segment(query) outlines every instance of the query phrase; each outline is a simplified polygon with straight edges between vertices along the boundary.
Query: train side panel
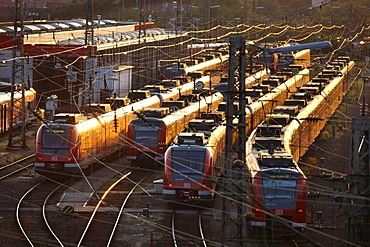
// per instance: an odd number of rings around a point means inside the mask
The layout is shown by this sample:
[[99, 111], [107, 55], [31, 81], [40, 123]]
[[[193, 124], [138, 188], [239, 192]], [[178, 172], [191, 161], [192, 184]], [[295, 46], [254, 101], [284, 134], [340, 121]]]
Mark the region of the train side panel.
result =
[[269, 93], [258, 99], [258, 101], [252, 103], [250, 107], [252, 110], [252, 115], [251, 112], [247, 112], [246, 120], [248, 124], [248, 129], [247, 133], [249, 133], [256, 128], [258, 124], [264, 120], [267, 114], [271, 113], [274, 107], [278, 106], [283, 104], [285, 100], [291, 96], [299, 88], [306, 84], [309, 80], [309, 69], [304, 69], [294, 76], [286, 81], [275, 88]]
[[[312, 143], [313, 143], [324, 127], [328, 119], [335, 111], [343, 99], [343, 94], [349, 89], [344, 86], [346, 82], [346, 75], [350, 72], [354, 65], [353, 61], [352, 61], [342, 69], [342, 75], [336, 77], [330, 80], [330, 82], [319, 95], [315, 97], [307, 107], [297, 115], [297, 121], [292, 121], [289, 125], [284, 138], [284, 143], [290, 143], [290, 145], [285, 145], [285, 147], [293, 156], [294, 160], [297, 160], [305, 154]], [[316, 117], [318, 120], [310, 120], [306, 118]]]

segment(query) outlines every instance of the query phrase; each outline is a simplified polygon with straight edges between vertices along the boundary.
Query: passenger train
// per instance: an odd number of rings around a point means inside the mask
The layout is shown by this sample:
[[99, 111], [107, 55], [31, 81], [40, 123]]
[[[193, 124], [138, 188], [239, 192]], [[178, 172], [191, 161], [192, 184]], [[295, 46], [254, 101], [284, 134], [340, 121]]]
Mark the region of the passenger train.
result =
[[[25, 103], [26, 111], [24, 115], [26, 119], [22, 119], [20, 116], [22, 115], [22, 91], [15, 91], [14, 95], [14, 99], [13, 116], [19, 116], [13, 119], [13, 126], [19, 125], [25, 120], [29, 120], [33, 118], [32, 110], [34, 110], [36, 103], [36, 92], [33, 88], [25, 90], [24, 96], [25, 94]], [[11, 118], [10, 114], [11, 96], [10, 85], [2, 84], [0, 86], [0, 133], [2, 134], [9, 131]]]
[[246, 145], [246, 163], [248, 170], [248, 181], [251, 186], [250, 190], [253, 205], [252, 210], [253, 219], [250, 220], [250, 225], [264, 227], [275, 222], [284, 222], [294, 227], [306, 227], [307, 205], [306, 196], [308, 189], [306, 177], [297, 164], [299, 158], [303, 156], [305, 152], [315, 139], [325, 125], [327, 117], [334, 113], [341, 100], [343, 92], [347, 90], [346, 85], [350, 80], [344, 79], [353, 68], [353, 62], [347, 60], [336, 70], [324, 70], [315, 78], [303, 87], [289, 99], [285, 101], [284, 105], [275, 109], [273, 114], [268, 114], [265, 122], [257, 127], [250, 136]]
[[[137, 117], [136, 113], [148, 108], [153, 108], [160, 107], [162, 100], [169, 100], [178, 97], [179, 91], [175, 90], [171, 93], [168, 92], [160, 95], [155, 95], [150, 97], [116, 109], [115, 111], [108, 112], [99, 116], [75, 123], [61, 123], [55, 122], [43, 124], [38, 131], [36, 137], [35, 161], [34, 164], [36, 172], [47, 174], [47, 172], [57, 172], [75, 174], [80, 172], [88, 167], [96, 159], [102, 159], [121, 149], [126, 146], [122, 138], [127, 135], [128, 125], [130, 121]], [[182, 87], [180, 91], [186, 92], [188, 85], [193, 83], [188, 83]]]
[[[134, 119], [130, 123], [128, 133], [128, 138], [127, 142], [130, 143], [127, 152], [127, 158], [134, 163], [141, 158], [152, 157], [157, 160], [163, 160], [163, 155], [167, 148], [171, 143], [177, 134], [178, 134], [186, 127], [188, 122], [191, 118], [182, 116], [182, 110], [178, 110], [180, 114], [174, 113], [161, 119], [153, 118], [147, 118], [146, 123], [139, 118]], [[245, 82], [247, 87], [250, 88], [255, 84], [262, 81], [270, 76], [267, 70], [264, 69], [246, 78]], [[201, 83], [201, 88], [211, 84], [210, 77], [207, 75], [198, 79], [194, 82], [198, 87]], [[225, 93], [226, 90], [223, 86], [221, 90], [214, 90], [221, 92], [224, 100], [227, 95]], [[211, 100], [206, 100], [205, 102], [201, 101], [199, 102], [207, 103], [209, 108]], [[223, 84], [215, 84], [213, 88], [218, 88]], [[185, 121], [179, 127], [179, 121]], [[213, 108], [207, 110], [212, 111], [215, 109]], [[206, 105], [202, 108], [206, 109]], [[156, 128], [152, 125], [158, 126]], [[217, 98], [213, 98], [214, 101]], [[155, 132], [154, 129], [158, 129]]]
[[[251, 201], [253, 205], [252, 210], [253, 218], [248, 222], [253, 226], [265, 227], [274, 222], [280, 222], [284, 219], [288, 220], [287, 224], [297, 227], [305, 227], [306, 223], [307, 205], [306, 201], [307, 187], [306, 177], [293, 158], [283, 147], [282, 136], [282, 126], [272, 124], [267, 121], [257, 127], [252, 133], [247, 142], [247, 147], [246, 151], [247, 155], [246, 162], [248, 170], [247, 175], [247, 180], [251, 186], [247, 191], [250, 193]], [[282, 218], [274, 218], [275, 214]]]
[[165, 153], [163, 188], [162, 194], [164, 199], [170, 202], [176, 201], [193, 202], [199, 202], [203, 203], [212, 202], [216, 179], [219, 175], [217, 173], [216, 167], [223, 167], [225, 147], [226, 130], [226, 126], [217, 122], [213, 119], [197, 119], [193, 122], [190, 122], [189, 131], [185, 131], [179, 134], [176, 139], [174, 144], [169, 147]]
[[[209, 200], [214, 192], [215, 179], [210, 178], [214, 171], [214, 166], [219, 164], [218, 156], [221, 156], [224, 150], [223, 141], [216, 141], [217, 144], [210, 145], [208, 139], [201, 134], [201, 130], [200, 133], [182, 133], [178, 136], [176, 144], [171, 145], [166, 151], [164, 161], [165, 166], [163, 184], [163, 194], [164, 198], [177, 201], [196, 201]], [[302, 69], [287, 80], [286, 76], [267, 79], [261, 81], [260, 85], [267, 85], [271, 86], [270, 91], [259, 98], [254, 100], [248, 107], [246, 117], [247, 128], [246, 133], [248, 134], [277, 106], [283, 104], [285, 100], [299, 88], [305, 85], [309, 80], [309, 69]], [[225, 130], [224, 126], [219, 126], [215, 132], [211, 131], [208, 135], [211, 136], [215, 134], [217, 140], [224, 140]], [[193, 144], [190, 140], [185, 142], [186, 138], [193, 138]], [[199, 142], [194, 141], [199, 138]]]
[[[335, 60], [335, 63], [343, 64], [339, 67], [337, 72], [332, 70], [325, 70], [320, 74], [318, 76], [318, 81], [326, 77], [328, 78], [332, 78], [329, 85], [325, 89], [321, 91], [320, 96], [315, 97], [312, 104], [303, 111], [302, 111], [296, 116], [297, 121], [293, 121], [290, 123], [284, 136], [284, 143], [291, 143], [284, 148], [293, 156], [294, 160], [297, 160], [307, 152], [308, 148], [314, 141], [326, 124], [328, 117], [332, 115], [343, 100], [343, 95], [349, 90], [354, 80], [351, 78], [355, 63], [354, 61], [349, 61], [349, 57], [341, 57]], [[309, 117], [313, 116], [321, 120], [318, 121], [310, 121]]]
[[35, 159], [34, 166], [36, 172], [47, 175], [55, 173], [72, 174], [78, 174], [90, 166], [93, 162], [107, 157], [117, 151], [121, 150], [124, 146], [122, 138], [127, 132], [127, 127], [129, 122], [136, 117], [135, 112], [139, 112], [148, 107], [160, 107], [160, 99], [155, 96], [131, 104], [92, 118], [84, 121], [68, 121], [68, 119], [75, 118], [74, 114], [65, 114], [67, 121], [55, 121], [51, 123], [44, 123], [38, 130], [36, 136]]
[[165, 79], [171, 79], [178, 76], [189, 76], [193, 77], [192, 74], [196, 74], [200, 72], [202, 73], [208, 70], [214, 70], [216, 69], [222, 71], [226, 71], [227, 65], [229, 59], [229, 55], [227, 54], [227, 50], [223, 50], [216, 54], [208, 54], [211, 52], [215, 53], [217, 51], [207, 51], [208, 53], [203, 53], [203, 55], [197, 55], [188, 62], [180, 60], [176, 63], [172, 64], [172, 66], [167, 68], [164, 73]]
[[[89, 167], [92, 163], [98, 159], [103, 159], [127, 146], [124, 142], [123, 137], [127, 136], [128, 125], [130, 121], [137, 117], [137, 113], [148, 108], [159, 108], [163, 102], [176, 100], [183, 95], [191, 93], [194, 89], [194, 85], [197, 81], [192, 81], [162, 92], [154, 93], [150, 96], [148, 91], [138, 92], [145, 96], [130, 100], [131, 104], [125, 105], [116, 109], [115, 111], [108, 112], [99, 116], [95, 116], [89, 119], [76, 122], [54, 122], [43, 124], [37, 132], [36, 138], [35, 159], [34, 163], [35, 171], [45, 175], [57, 173], [66, 174], [77, 174]], [[197, 80], [206, 81], [210, 79], [205, 76]], [[75, 114], [64, 114], [69, 118], [74, 118]]]
[[223, 100], [222, 93], [216, 93], [206, 97], [201, 97], [199, 101], [192, 103], [188, 106], [173, 112], [166, 116], [159, 118], [154, 117], [136, 118], [131, 121], [128, 126], [127, 142], [129, 145], [127, 152], [127, 158], [133, 162], [149, 157], [153, 158], [156, 160], [163, 160], [163, 154], [176, 136], [178, 134], [185, 129], [190, 121], [195, 118], [200, 116], [201, 113], [214, 111]]

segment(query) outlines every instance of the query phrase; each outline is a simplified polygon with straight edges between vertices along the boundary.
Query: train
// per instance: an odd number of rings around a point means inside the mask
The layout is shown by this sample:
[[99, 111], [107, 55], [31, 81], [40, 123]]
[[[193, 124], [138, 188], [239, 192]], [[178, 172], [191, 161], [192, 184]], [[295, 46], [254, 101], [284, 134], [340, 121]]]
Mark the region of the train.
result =
[[295, 53], [274, 53], [273, 56], [273, 61], [274, 71], [280, 71], [292, 64], [295, 65], [301, 65], [305, 68], [309, 67], [311, 63], [310, 55], [312, 50], [308, 49], [304, 49], [299, 51]]
[[149, 157], [155, 160], [163, 160], [163, 154], [176, 136], [178, 134], [185, 129], [191, 120], [201, 115], [201, 113], [214, 111], [223, 100], [223, 97], [221, 93], [215, 93], [206, 97], [202, 97], [197, 101], [188, 105], [188, 106], [173, 112], [172, 113], [160, 118], [152, 117], [136, 118], [131, 121], [128, 126], [127, 142], [129, 146], [127, 150], [127, 157], [132, 163], [136, 163], [135, 161], [141, 160]]
[[[286, 70], [287, 75], [279, 76], [274, 75], [267, 79], [262, 80], [262, 81], [249, 91], [246, 91], [245, 95], [252, 98], [252, 102], [253, 103], [249, 104], [246, 116], [246, 120], [247, 126], [246, 133], [250, 134], [252, 130], [256, 128], [258, 124], [264, 120], [267, 114], [272, 112], [274, 108], [284, 103], [284, 101], [300, 88], [306, 84], [310, 80], [309, 69], [302, 69], [293, 73], [293, 72]], [[264, 91], [264, 87], [268, 87], [268, 91]]]
[[[52, 173], [78, 174], [89, 166], [97, 159], [101, 159], [107, 157], [112, 154], [125, 147], [122, 137], [127, 135], [128, 125], [130, 121], [137, 117], [136, 113], [148, 108], [160, 107], [163, 100], [171, 100], [178, 97], [182, 93], [187, 93], [192, 83], [186, 83], [183, 87], [174, 89], [174, 90], [135, 101], [133, 103], [120, 107], [115, 110], [87, 119], [78, 114], [60, 113], [63, 117], [52, 122], [43, 124], [38, 130], [36, 136], [35, 158], [34, 165], [36, 172], [45, 175]], [[149, 92], [143, 91], [147, 94]]]
[[[332, 77], [330, 84], [319, 94], [322, 96], [313, 98], [314, 103], [307, 107], [296, 117], [297, 121], [291, 122], [284, 138], [284, 143], [290, 143], [290, 145], [286, 145], [286, 150], [293, 155], [294, 160], [297, 160], [307, 152], [308, 148], [314, 141], [326, 124], [328, 117], [332, 115], [343, 100], [343, 96], [349, 89], [353, 80], [351, 80], [351, 73], [355, 65], [355, 61], [350, 61], [348, 57], [340, 57], [335, 61], [342, 64], [337, 71], [333, 70], [325, 70], [320, 74], [318, 76], [317, 81], [326, 77]], [[310, 117], [314, 116], [321, 121], [310, 121]]]
[[276, 222], [290, 225], [296, 228], [306, 227], [307, 205], [306, 195], [308, 191], [307, 178], [297, 163], [307, 150], [325, 125], [327, 117], [334, 113], [340, 102], [343, 94], [348, 90], [350, 81], [346, 79], [355, 64], [347, 59], [341, 62], [342, 66], [336, 66], [336, 70], [330, 69], [325, 69], [290, 98], [286, 100], [283, 106], [276, 108], [274, 112], [266, 116], [266, 121], [259, 125], [251, 134], [246, 144], [246, 160], [248, 183], [253, 205], [251, 211], [253, 218], [249, 221], [252, 226], [263, 227]]
[[216, 70], [225, 71], [227, 67], [227, 63], [229, 59], [228, 51], [225, 49], [219, 50], [221, 51], [216, 50], [206, 51], [201, 54], [196, 55], [190, 60], [184, 61], [186, 60], [180, 60], [177, 62], [172, 64], [171, 66], [166, 68], [163, 74], [165, 79], [172, 79], [179, 76], [188, 76], [192, 77], [199, 73], [203, 76], [205, 71], [210, 70]]
[[[98, 159], [104, 159], [117, 152], [127, 147], [123, 138], [127, 136], [128, 126], [131, 120], [137, 117], [137, 114], [147, 108], [159, 108], [163, 102], [176, 100], [183, 95], [192, 93], [194, 89], [194, 85], [199, 81], [206, 82], [210, 80], [209, 76], [203, 76], [190, 82], [186, 79], [181, 85], [161, 91], [152, 92], [145, 89], [130, 92], [127, 98], [119, 104], [115, 98], [110, 99], [116, 104], [117, 109], [99, 115], [93, 114], [91, 118], [87, 119], [79, 114], [71, 113], [71, 114], [60, 112], [60, 118], [54, 121], [43, 124], [38, 130], [36, 136], [36, 142], [34, 166], [36, 172], [43, 175], [47, 176], [55, 174], [78, 174], [87, 168]], [[215, 59], [220, 64], [221, 59]]]
[[[194, 133], [180, 133], [174, 144], [169, 147], [165, 153], [164, 162], [163, 197], [171, 202], [175, 201], [198, 202], [209, 202], [214, 194], [215, 179], [217, 175], [214, 170], [215, 165], [223, 165], [218, 163], [221, 159], [216, 157], [222, 156], [225, 150], [224, 137], [226, 129], [224, 125], [217, 127], [217, 131], [213, 134], [212, 130], [208, 135], [210, 136], [215, 135], [215, 139], [220, 140], [215, 144], [210, 145], [208, 139], [203, 136], [201, 130]], [[276, 106], [283, 104], [286, 99], [309, 81], [309, 69], [302, 69], [287, 80], [286, 76], [278, 77], [273, 76], [260, 82], [259, 86], [264, 85], [268, 85], [270, 90], [261, 97], [254, 99], [248, 107], [246, 117], [246, 133], [249, 134]], [[188, 141], [182, 141], [182, 139], [189, 138], [197, 139], [200, 134], [199, 143]], [[192, 173], [193, 166], [200, 169], [205, 168]], [[219, 111], [224, 111], [220, 106]], [[255, 88], [256, 92], [262, 92]], [[210, 122], [208, 125], [213, 126]], [[184, 171], [184, 175], [180, 174]], [[200, 165], [195, 162], [200, 162]]]
[[41, 125], [36, 134], [35, 158], [34, 165], [35, 171], [40, 174], [46, 175], [61, 174], [78, 174], [91, 165], [94, 161], [103, 159], [120, 150], [124, 147], [123, 143], [122, 136], [126, 135], [128, 123], [136, 117], [136, 113], [148, 107], [160, 107], [160, 99], [155, 96], [131, 104], [92, 118], [83, 121], [81, 114], [57, 114], [56, 119], [52, 122]]
[[[35, 108], [36, 102], [36, 91], [31, 88], [24, 91], [26, 112], [23, 115], [25, 119], [22, 118], [22, 102], [22, 91], [18, 90], [14, 91], [14, 99], [13, 116], [19, 116], [13, 119], [13, 126], [17, 126], [23, 123], [23, 121], [27, 121], [34, 118], [32, 112]], [[10, 117], [11, 94], [10, 87], [12, 86], [7, 83], [2, 83], [0, 86], [0, 133], [3, 134], [9, 131], [10, 125], [11, 115]]]
[[[127, 138], [127, 142], [130, 143], [127, 152], [127, 158], [133, 163], [142, 158], [153, 158], [156, 160], [163, 160], [163, 155], [167, 148], [178, 133], [179, 133], [184, 129], [191, 118], [183, 116], [183, 110], [179, 110], [179, 111], [168, 116], [163, 117], [162, 119], [154, 118], [147, 118], [146, 123], [138, 117], [130, 122]], [[226, 83], [222, 84], [211, 85], [211, 79], [209, 75], [196, 79], [193, 83], [197, 89], [204, 90], [203, 88], [208, 85], [216, 91], [220, 91], [222, 93], [223, 99], [227, 96], [225, 92], [226, 91], [225, 87]], [[245, 83], [250, 88], [255, 84], [270, 76], [268, 70], [263, 69], [246, 78]], [[208, 108], [214, 106], [209, 103], [209, 99], [204, 102], [208, 102]], [[217, 103], [220, 98], [218, 95], [213, 101], [217, 98]], [[204, 104], [202, 111], [207, 108]], [[213, 107], [207, 111], [214, 111]], [[184, 123], [179, 127], [178, 123]], [[153, 125], [159, 126], [154, 128]], [[151, 133], [147, 132], [151, 129]], [[218, 86], [223, 86], [222, 89]]]
[[189, 130], [179, 134], [173, 144], [165, 151], [164, 166], [163, 188], [162, 192], [163, 198], [169, 202], [181, 201], [195, 203], [212, 203], [216, 183], [215, 180], [219, 175], [215, 167], [223, 167], [225, 147], [226, 130], [226, 126], [217, 122], [213, 119], [204, 118], [202, 119], [197, 119], [189, 123]]
[[[264, 227], [275, 222], [283, 221], [285, 218], [291, 226], [297, 228], [306, 227], [307, 204], [306, 200], [307, 188], [307, 179], [304, 173], [293, 159], [292, 155], [287, 152], [283, 147], [282, 135], [283, 131], [281, 125], [274, 124], [267, 121], [259, 125], [252, 133], [248, 139], [246, 146], [246, 154], [247, 178], [248, 184], [252, 186], [247, 188], [251, 198], [253, 218], [249, 220], [250, 226]], [[279, 216], [279, 218], [273, 216]]]

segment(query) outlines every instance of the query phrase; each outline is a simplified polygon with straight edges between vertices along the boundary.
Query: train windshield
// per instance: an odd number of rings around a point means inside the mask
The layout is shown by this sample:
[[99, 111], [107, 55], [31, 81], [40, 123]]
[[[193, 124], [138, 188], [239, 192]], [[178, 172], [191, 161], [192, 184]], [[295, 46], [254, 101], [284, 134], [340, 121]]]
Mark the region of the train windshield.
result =
[[263, 186], [264, 199], [294, 199], [296, 195], [297, 180], [291, 179], [293, 180], [279, 179], [264, 179], [262, 184]]
[[71, 130], [59, 128], [60, 129], [54, 129], [45, 127], [43, 130], [43, 134], [42, 147], [44, 149], [70, 149], [70, 145], [71, 135], [72, 134]]
[[150, 146], [157, 146], [158, 144], [158, 138], [159, 126], [149, 125], [136, 125], [135, 128], [135, 141], [137, 144], [149, 147]]
[[205, 149], [197, 150], [191, 150], [179, 149], [181, 150], [172, 149], [172, 155], [173, 177], [175, 181], [184, 182], [190, 182], [194, 181], [201, 182], [203, 177], [203, 173], [205, 158]]

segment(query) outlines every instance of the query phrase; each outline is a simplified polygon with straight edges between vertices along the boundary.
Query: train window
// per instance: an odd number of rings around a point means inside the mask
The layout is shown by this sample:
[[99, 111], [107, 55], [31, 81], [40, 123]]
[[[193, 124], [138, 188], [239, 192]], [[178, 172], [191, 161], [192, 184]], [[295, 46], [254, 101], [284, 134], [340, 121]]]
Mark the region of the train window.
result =
[[135, 142], [142, 145], [147, 146], [157, 146], [158, 144], [158, 134], [159, 128], [158, 126], [146, 125], [136, 125], [135, 128]]
[[43, 133], [42, 148], [47, 149], [68, 149], [69, 151], [70, 147], [71, 131], [66, 129], [53, 129], [43, 128]]
[[296, 194], [297, 180], [295, 179], [267, 179], [267, 178], [262, 181], [264, 198], [267, 199], [294, 199]]
[[175, 181], [179, 181], [186, 182], [194, 181], [201, 182], [203, 175], [203, 170], [205, 159], [205, 149], [191, 149], [193, 150], [181, 149], [177, 150], [172, 148], [172, 156], [173, 176]]

